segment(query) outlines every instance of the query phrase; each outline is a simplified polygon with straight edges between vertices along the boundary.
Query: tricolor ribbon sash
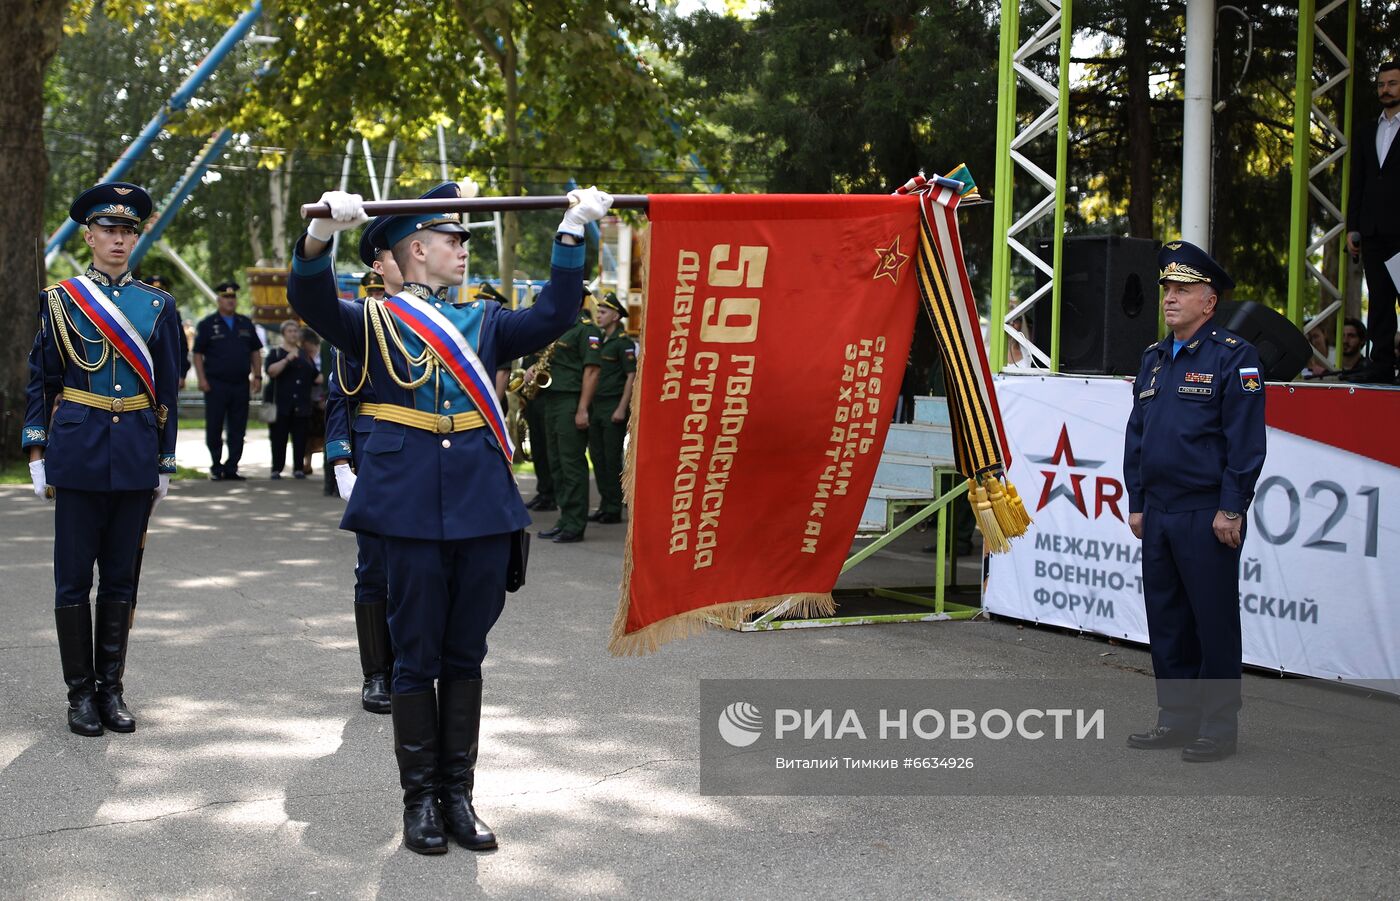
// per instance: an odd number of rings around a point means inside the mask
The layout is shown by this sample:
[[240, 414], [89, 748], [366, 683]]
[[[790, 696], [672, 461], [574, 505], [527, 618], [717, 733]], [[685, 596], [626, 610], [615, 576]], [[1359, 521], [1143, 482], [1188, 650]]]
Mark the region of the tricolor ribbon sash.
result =
[[136, 373], [154, 403], [155, 397], [153, 360], [145, 341], [130, 321], [93, 281], [84, 275], [59, 282], [59, 287], [75, 306], [79, 308], [98, 330], [104, 338]]
[[407, 291], [383, 300], [382, 306], [399, 322], [419, 338], [439, 362], [460, 385], [482, 415], [509, 463], [513, 460], [514, 448], [508, 437], [504, 416], [495, 392], [494, 379], [490, 377], [467, 339], [454, 325], [431, 306]]

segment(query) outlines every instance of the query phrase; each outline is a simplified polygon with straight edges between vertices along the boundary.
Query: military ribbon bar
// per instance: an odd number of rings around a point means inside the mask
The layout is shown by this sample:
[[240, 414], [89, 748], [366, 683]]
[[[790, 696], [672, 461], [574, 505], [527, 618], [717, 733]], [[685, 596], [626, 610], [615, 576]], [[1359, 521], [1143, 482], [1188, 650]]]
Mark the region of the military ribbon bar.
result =
[[494, 435], [508, 462], [513, 461], [514, 448], [508, 437], [504, 416], [495, 392], [494, 382], [467, 340], [453, 324], [430, 306], [407, 291], [383, 300], [383, 306], [401, 323], [412, 331], [429, 349], [470, 397]]
[[106, 340], [137, 374], [154, 403], [156, 398], [153, 360], [145, 341], [129, 320], [95, 283], [84, 275], [59, 282], [59, 287], [96, 327]]

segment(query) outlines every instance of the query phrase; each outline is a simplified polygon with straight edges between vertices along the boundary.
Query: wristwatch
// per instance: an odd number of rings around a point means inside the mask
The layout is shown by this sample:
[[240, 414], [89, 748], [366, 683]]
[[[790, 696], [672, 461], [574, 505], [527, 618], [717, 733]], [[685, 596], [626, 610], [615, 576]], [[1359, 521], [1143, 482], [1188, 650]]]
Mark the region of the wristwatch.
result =
[[1240, 518], [1240, 514], [1236, 512], [1221, 510], [1222, 514], [1224, 515], [1226, 519], [1232, 521], [1236, 520]]

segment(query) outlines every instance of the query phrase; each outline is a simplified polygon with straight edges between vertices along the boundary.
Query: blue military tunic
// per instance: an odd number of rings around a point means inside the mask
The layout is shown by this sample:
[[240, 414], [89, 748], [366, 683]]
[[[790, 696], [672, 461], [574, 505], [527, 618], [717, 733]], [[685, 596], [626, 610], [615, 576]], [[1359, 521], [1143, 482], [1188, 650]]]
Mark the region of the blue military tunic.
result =
[[1209, 320], [1173, 355], [1173, 339], [1170, 335], [1144, 352], [1142, 366], [1133, 386], [1134, 400], [1126, 434], [1124, 474], [1131, 512], [1142, 512], [1146, 506], [1172, 513], [1216, 508], [1243, 514], [1249, 507], [1265, 456], [1264, 390], [1258, 354], [1249, 343]]
[[[487, 428], [442, 435], [386, 421], [375, 421], [365, 443], [357, 480], [341, 528], [395, 537], [436, 541], [449, 541], [514, 532], [530, 523], [509, 466], [492, 432]], [[373, 334], [368, 334], [363, 303], [338, 299], [329, 253], [307, 260], [298, 241], [288, 285], [289, 303], [311, 326], [350, 357], [368, 366], [377, 401], [442, 416], [472, 412], [476, 407], [452, 377], [442, 372], [414, 390], [403, 388], [391, 376]], [[422, 286], [413, 287], [465, 336], [488, 373], [495, 370], [496, 362], [524, 356], [548, 344], [575, 321], [582, 289], [583, 245], [554, 244], [551, 280], [532, 307], [514, 312], [481, 300], [451, 304], [445, 296], [428, 297]], [[409, 369], [399, 348], [391, 346], [389, 353], [399, 380], [412, 381], [422, 368]], [[411, 331], [399, 329], [408, 354], [421, 355], [423, 344]]]
[[[90, 267], [85, 274], [128, 320], [146, 344], [153, 360], [155, 396], [152, 407], [126, 412], [102, 410], [68, 401], [54, 409], [54, 401], [66, 386], [112, 398], [137, 398], [147, 393], [135, 370], [107, 343], [98, 329], [57, 285], [46, 289], [40, 296], [39, 329], [30, 353], [23, 447], [45, 446], [46, 478], [51, 486], [93, 492], [150, 490], [156, 488], [158, 473], [175, 473], [176, 415], [181, 346], [180, 319], [172, 296], [125, 273], [115, 278]], [[169, 415], [163, 428], [158, 427], [157, 411], [163, 406]], [[54, 322], [54, 307], [62, 311], [62, 322]], [[80, 366], [75, 354], [94, 371]]]

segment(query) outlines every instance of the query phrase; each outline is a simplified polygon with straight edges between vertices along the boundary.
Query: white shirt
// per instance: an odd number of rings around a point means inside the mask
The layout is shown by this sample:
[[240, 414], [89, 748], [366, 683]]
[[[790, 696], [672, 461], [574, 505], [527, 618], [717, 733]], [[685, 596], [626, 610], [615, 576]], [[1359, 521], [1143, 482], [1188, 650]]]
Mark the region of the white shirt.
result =
[[1400, 112], [1393, 116], [1387, 116], [1383, 111], [1378, 121], [1376, 140], [1376, 147], [1377, 155], [1380, 165], [1384, 165], [1389, 151], [1395, 139], [1397, 132], [1400, 132]]

